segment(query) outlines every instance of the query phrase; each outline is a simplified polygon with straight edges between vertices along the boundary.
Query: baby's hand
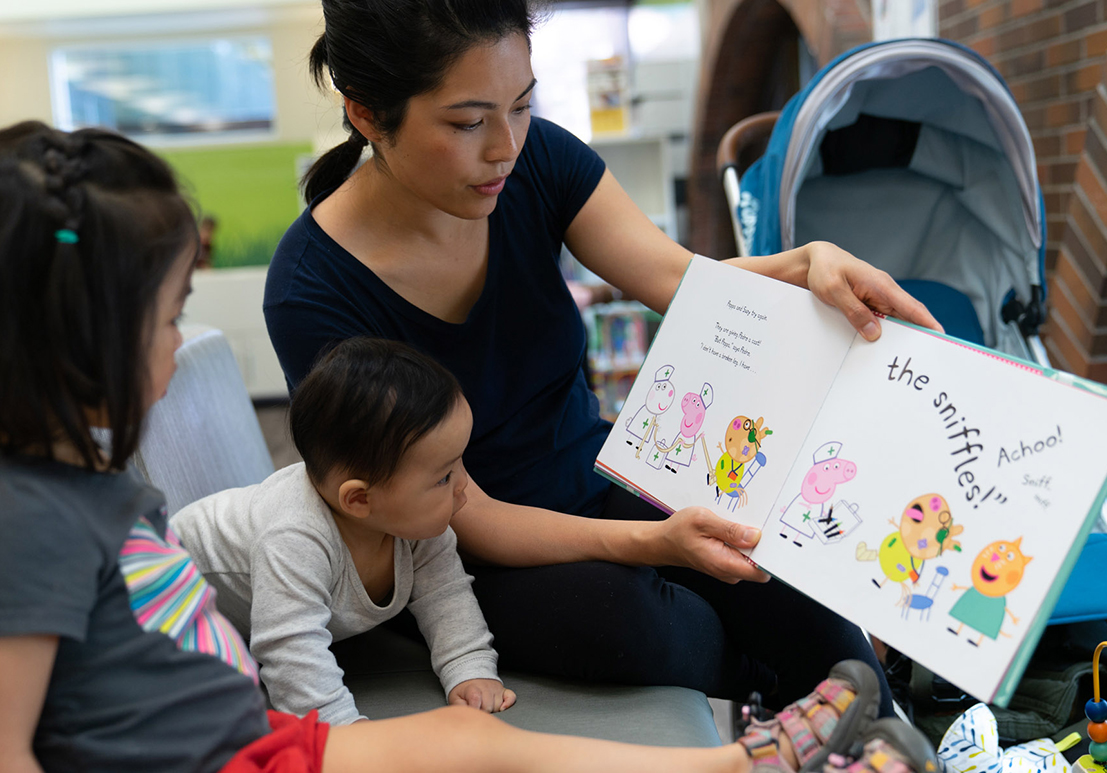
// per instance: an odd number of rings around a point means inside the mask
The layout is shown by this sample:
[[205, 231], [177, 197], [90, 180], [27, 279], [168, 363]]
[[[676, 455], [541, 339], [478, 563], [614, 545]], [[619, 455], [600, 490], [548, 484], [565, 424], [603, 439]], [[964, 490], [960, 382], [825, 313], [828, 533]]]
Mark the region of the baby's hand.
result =
[[516, 701], [516, 695], [513, 690], [506, 689], [500, 681], [492, 679], [472, 679], [460, 683], [451, 690], [448, 696], [448, 704], [453, 705], [466, 705], [490, 713], [503, 711], [511, 707]]

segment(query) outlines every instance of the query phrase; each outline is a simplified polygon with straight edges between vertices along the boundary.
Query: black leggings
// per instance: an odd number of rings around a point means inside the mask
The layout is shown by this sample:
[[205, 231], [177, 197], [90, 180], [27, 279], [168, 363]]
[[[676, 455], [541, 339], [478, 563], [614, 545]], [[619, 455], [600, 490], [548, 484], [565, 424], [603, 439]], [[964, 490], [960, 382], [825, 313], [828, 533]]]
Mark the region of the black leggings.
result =
[[[673, 567], [642, 568], [592, 561], [521, 569], [468, 565], [467, 570], [476, 577], [473, 587], [493, 635], [502, 668], [573, 679], [641, 685], [680, 685], [700, 690], [711, 696], [744, 701], [753, 689], [761, 692], [767, 705], [777, 709], [809, 693], [837, 661], [850, 658], [865, 660], [876, 671], [882, 688], [881, 716], [893, 715], [891, 693], [869, 643], [858, 627], [781, 582], [726, 584], [693, 570]], [[664, 513], [613, 485], [602, 516], [622, 520], [661, 520]]]

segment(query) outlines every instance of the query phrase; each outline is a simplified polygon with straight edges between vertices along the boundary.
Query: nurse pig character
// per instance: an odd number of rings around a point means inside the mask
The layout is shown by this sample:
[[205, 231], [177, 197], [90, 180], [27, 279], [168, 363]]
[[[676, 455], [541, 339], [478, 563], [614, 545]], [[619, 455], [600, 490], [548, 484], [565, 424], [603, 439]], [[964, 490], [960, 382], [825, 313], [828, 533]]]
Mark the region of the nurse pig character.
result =
[[711, 463], [701, 429], [703, 424], [707, 408], [713, 403], [713, 387], [708, 383], [704, 383], [699, 393], [687, 393], [682, 399], [681, 404], [682, 416], [678, 434], [670, 445], [662, 438], [658, 439], [648, 461], [654, 467], [659, 469], [663, 463], [665, 468], [675, 474], [679, 467], [688, 467], [695, 458], [695, 445], [698, 440], [703, 447], [705, 464], [711, 471]]
[[946, 550], [960, 551], [960, 543], [953, 538], [963, 532], [963, 527], [954, 523], [947, 501], [940, 494], [928, 493], [915, 498], [907, 504], [898, 523], [893, 518], [888, 521], [899, 530], [887, 536], [877, 551], [869, 550], [864, 542], [858, 544], [856, 556], [859, 561], [878, 560], [884, 579], [872, 581], [879, 589], [889, 580], [901, 584], [901, 596], [897, 606], [910, 603], [913, 585], [918, 582], [926, 560], [939, 556]]
[[723, 495], [731, 497], [729, 505], [733, 507], [745, 506], [747, 499], [745, 488], [766, 461], [765, 455], [759, 449], [765, 437], [772, 434], [772, 429], [762, 428], [764, 418], [760, 417], [755, 421], [748, 417], [739, 415], [728, 424], [723, 444], [717, 444], [723, 454], [714, 466], [714, 472], [708, 474], [708, 484], [715, 482], [717, 503]]
[[998, 635], [1011, 636], [1001, 631], [1005, 615], [1010, 617], [1012, 623], [1017, 625], [1019, 620], [1006, 606], [1006, 597], [1022, 580], [1025, 567], [1032, 559], [1021, 552], [1021, 537], [1013, 541], [996, 541], [985, 547], [976, 557], [971, 568], [971, 587], [953, 584], [952, 591], [962, 590], [966, 591], [950, 610], [949, 615], [960, 622], [956, 629], [949, 627], [951, 633], [959, 635], [966, 625], [981, 634], [974, 640], [967, 640], [974, 646], [979, 646], [985, 636], [995, 641]]
[[813, 454], [813, 465], [804, 476], [800, 491], [788, 506], [782, 509], [781, 523], [785, 527], [780, 536], [787, 539], [791, 536], [794, 544], [801, 547], [805, 544], [798, 540], [800, 536], [810, 539], [816, 536], [823, 544], [840, 541], [845, 535], [841, 527], [841, 520], [833, 517], [833, 505], [826, 505], [834, 494], [838, 485], [852, 480], [857, 474], [856, 464], [840, 457], [841, 444], [834, 441], [822, 444]]
[[626, 443], [635, 447], [635, 459], [640, 458], [641, 449], [655, 439], [658, 425], [657, 417], [669, 409], [674, 399], [675, 391], [670, 379], [674, 372], [673, 365], [663, 365], [656, 371], [653, 384], [649, 387], [644, 403], [633, 416], [626, 421], [625, 426], [629, 434]]

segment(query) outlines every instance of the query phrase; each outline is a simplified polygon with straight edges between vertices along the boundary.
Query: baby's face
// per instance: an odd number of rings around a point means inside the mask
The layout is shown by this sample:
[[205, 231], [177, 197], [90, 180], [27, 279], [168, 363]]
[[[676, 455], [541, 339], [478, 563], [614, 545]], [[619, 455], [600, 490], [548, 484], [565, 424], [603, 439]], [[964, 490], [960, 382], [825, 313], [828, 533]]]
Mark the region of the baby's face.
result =
[[402, 539], [427, 539], [444, 533], [452, 518], [466, 503], [465, 489], [469, 480], [461, 459], [472, 429], [472, 414], [467, 402], [460, 400], [442, 422], [409, 447], [396, 472], [390, 479], [369, 489], [370, 514], [366, 520], [366, 526]]

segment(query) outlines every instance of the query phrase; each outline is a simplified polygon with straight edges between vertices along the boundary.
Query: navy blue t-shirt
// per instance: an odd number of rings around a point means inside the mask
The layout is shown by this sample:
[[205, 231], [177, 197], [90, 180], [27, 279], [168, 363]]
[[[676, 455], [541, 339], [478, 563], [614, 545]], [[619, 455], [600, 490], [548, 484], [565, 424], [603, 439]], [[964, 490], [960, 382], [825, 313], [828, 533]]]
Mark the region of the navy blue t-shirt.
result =
[[469, 474], [489, 495], [505, 501], [588, 515], [598, 514], [609, 483], [593, 471], [593, 463], [611, 425], [599, 417], [598, 404], [585, 381], [586, 334], [581, 318], [561, 275], [558, 262], [565, 231], [595, 189], [606, 167], [596, 153], [567, 131], [545, 120], [534, 118], [522, 151], [489, 219], [489, 257], [484, 289], [463, 324], [448, 323], [410, 304], [322, 230], [308, 211], [292, 224], [278, 246], [268, 274], [264, 304], [268, 331], [291, 389], [303, 379], [320, 353], [331, 343], [362, 334], [406, 342], [439, 361], [456, 375], [473, 410], [474, 427], [464, 459]]

